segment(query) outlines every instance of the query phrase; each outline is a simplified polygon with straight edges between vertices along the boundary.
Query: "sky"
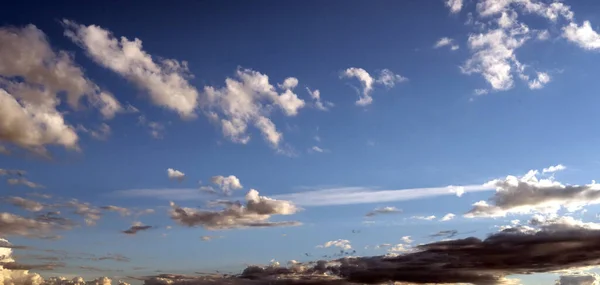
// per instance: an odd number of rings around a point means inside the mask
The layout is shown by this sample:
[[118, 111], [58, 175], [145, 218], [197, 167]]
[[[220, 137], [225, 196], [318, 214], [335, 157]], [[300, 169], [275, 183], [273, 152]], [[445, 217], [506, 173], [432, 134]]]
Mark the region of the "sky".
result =
[[600, 285], [598, 252], [600, 187], [595, 181], [600, 166], [596, 114], [600, 81], [594, 79], [600, 60], [600, 2], [591, 0], [529, 0], [325, 1], [126, 1], [16, 1], [0, 11], [0, 285], [121, 284], [382, 284], [393, 280], [405, 284], [537, 284]]

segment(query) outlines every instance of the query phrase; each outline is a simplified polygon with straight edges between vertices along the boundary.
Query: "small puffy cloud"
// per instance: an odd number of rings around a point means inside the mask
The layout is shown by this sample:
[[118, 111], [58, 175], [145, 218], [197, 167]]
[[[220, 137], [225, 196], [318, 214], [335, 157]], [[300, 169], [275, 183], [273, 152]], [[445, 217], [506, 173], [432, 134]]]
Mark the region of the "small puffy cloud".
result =
[[503, 179], [495, 179], [485, 184], [496, 188], [496, 192], [489, 202], [485, 201], [480, 201], [474, 204], [472, 209], [464, 216], [469, 217], [498, 217], [510, 214], [549, 213], [555, 213], [562, 208], [570, 211], [574, 211], [584, 206], [600, 203], [600, 184], [574, 185], [565, 185], [551, 178], [545, 179], [538, 179], [537, 176], [540, 173], [536, 170], [531, 170], [525, 175], [518, 177], [510, 175]]
[[352, 249], [352, 247], [349, 240], [339, 239], [337, 239], [339, 240], [329, 241], [322, 245], [316, 246], [319, 248], [323, 248], [336, 247], [346, 250]]
[[561, 164], [559, 164], [557, 165], [552, 166], [545, 168], [543, 168], [542, 172], [545, 173], [552, 173], [565, 170], [566, 168], [567, 167]]
[[451, 220], [455, 218], [455, 214], [451, 213], [449, 213], [445, 215], [439, 220], [443, 222], [443, 221], [447, 221]]
[[44, 186], [40, 184], [36, 183], [30, 181], [25, 178], [11, 178], [6, 180], [9, 185], [23, 185], [30, 188], [44, 188]]
[[77, 130], [84, 133], [88, 133], [91, 137], [96, 139], [99, 140], [107, 140], [110, 135], [112, 131], [109, 125], [105, 123], [101, 123], [97, 128], [93, 129], [89, 129], [85, 127], [82, 125], [78, 125], [76, 129]]
[[413, 219], [424, 220], [430, 221], [436, 219], [436, 216], [435, 215], [431, 215], [429, 216], [414, 216], [410, 217]]
[[435, 49], [440, 48], [445, 46], [449, 46], [452, 51], [457, 50], [460, 48], [458, 44], [455, 44], [455, 40], [447, 37], [443, 37], [439, 39], [434, 46]]
[[89, 226], [95, 225], [97, 221], [101, 218], [102, 214], [100, 210], [88, 203], [77, 201], [79, 200], [73, 199], [62, 206], [74, 209], [74, 213], [84, 218], [84, 222]]
[[298, 85], [298, 79], [294, 77], [288, 77], [290, 78], [286, 78], [282, 84], [278, 84], [278, 85], [280, 88], [285, 90], [288, 89], [292, 90], [293, 89]]
[[[110, 205], [106, 206], [99, 207], [102, 209], [106, 211], [114, 212], [118, 213], [122, 216], [127, 216], [131, 215], [131, 211], [129, 209], [122, 207]], [[152, 210], [152, 211], [154, 210], [150, 209], [148, 210]]]
[[386, 206], [388, 207], [378, 208], [377, 208], [369, 212], [364, 216], [369, 217], [370, 217], [381, 214], [396, 214], [404, 212], [400, 209], [395, 208], [397, 207]]
[[308, 87], [306, 88], [310, 96], [314, 101], [314, 105], [318, 110], [325, 111], [330, 110], [328, 109], [332, 107], [335, 105], [331, 102], [321, 100], [321, 95], [319, 90], [318, 89], [314, 90], [309, 89]]
[[72, 58], [67, 52], [61, 51], [55, 52], [51, 47], [44, 33], [32, 25], [21, 28], [0, 28], [0, 42], [4, 43], [0, 48], [0, 119], [3, 123], [0, 127], [0, 140], [8, 142], [20, 147], [45, 155], [47, 145], [56, 145], [71, 149], [78, 150], [78, 137], [73, 126], [68, 123], [64, 116], [64, 112], [57, 109], [63, 102], [63, 97], [58, 93], [65, 92], [65, 105], [72, 111], [81, 111], [85, 101], [88, 106], [96, 110], [106, 119], [114, 117], [117, 112], [121, 112], [122, 108], [118, 101], [110, 94], [102, 90], [94, 83], [84, 76], [82, 69], [74, 63]]
[[445, 0], [445, 5], [449, 8], [450, 12], [454, 14], [460, 12], [463, 6], [463, 0]]
[[207, 85], [204, 90], [206, 98], [200, 103], [209, 118], [220, 125], [224, 136], [236, 143], [246, 144], [250, 139], [247, 129], [250, 124], [254, 125], [262, 134], [265, 140], [274, 148], [281, 151], [280, 145], [283, 140], [283, 136], [269, 117], [272, 110], [276, 107], [283, 111], [286, 116], [294, 116], [298, 114], [299, 110], [305, 106], [305, 102], [301, 99], [290, 89], [285, 89], [283, 93], [279, 94], [273, 85], [269, 84], [269, 77], [254, 70], [238, 68], [235, 78], [226, 78], [225, 87], [217, 88]]
[[584, 21], [582, 26], [580, 26], [573, 22], [563, 28], [563, 37], [579, 46], [584, 49], [591, 50], [596, 50], [600, 49], [600, 36], [597, 32], [592, 29], [590, 21]]
[[295, 213], [300, 210], [291, 202], [283, 200], [277, 200], [259, 195], [258, 191], [251, 189], [246, 195], [246, 206], [240, 202], [222, 203], [219, 204], [225, 208], [221, 210], [204, 210], [189, 208], [183, 208], [171, 202], [171, 218], [179, 224], [184, 226], [193, 227], [200, 226], [210, 230], [255, 227], [298, 226], [300, 222], [290, 221], [276, 222], [268, 220], [274, 215], [290, 215]]
[[181, 171], [170, 168], [168, 168], [167, 171], [167, 175], [169, 179], [181, 181], [185, 178], [185, 174], [182, 172]]
[[408, 252], [409, 250], [405, 244], [397, 244], [389, 248], [388, 252], [391, 253]]
[[238, 190], [243, 188], [243, 187], [240, 181], [237, 177], [233, 175], [225, 176], [217, 175], [219, 176], [215, 176], [211, 177], [211, 182], [219, 187], [224, 194], [226, 195], [230, 195], [233, 189], [234, 190]]
[[413, 241], [410, 236], [403, 236], [401, 239], [403, 242], [409, 244], [413, 242]]
[[142, 48], [142, 41], [138, 39], [130, 40], [124, 37], [116, 38], [111, 32], [96, 25], [85, 26], [69, 20], [62, 20], [66, 36], [85, 50], [88, 56], [100, 65], [119, 74], [147, 92], [153, 104], [178, 112], [182, 117], [194, 117], [198, 99], [198, 91], [186, 80], [192, 77], [185, 61], [180, 62], [173, 59], [162, 59], [157, 62], [146, 52]]
[[38, 212], [43, 210], [44, 209], [44, 205], [36, 201], [27, 199], [20, 197], [9, 197], [5, 199], [6, 202], [15, 206], [18, 207], [22, 208], [28, 211], [34, 212]]
[[537, 72], [537, 78], [534, 79], [528, 82], [528, 85], [530, 89], [540, 89], [544, 87], [545, 85], [551, 81], [551, 77], [546, 73], [542, 72]]
[[390, 88], [394, 87], [396, 83], [407, 81], [408, 79], [398, 74], [394, 74], [391, 70], [387, 69], [383, 69], [380, 73], [379, 79], [374, 78], [365, 70], [361, 68], [352, 67], [343, 71], [340, 78], [354, 78], [358, 79], [361, 83], [362, 87], [362, 91], [358, 100], [354, 103], [359, 106], [365, 106], [370, 105], [373, 101], [371, 94], [373, 90], [374, 84], [380, 84]]

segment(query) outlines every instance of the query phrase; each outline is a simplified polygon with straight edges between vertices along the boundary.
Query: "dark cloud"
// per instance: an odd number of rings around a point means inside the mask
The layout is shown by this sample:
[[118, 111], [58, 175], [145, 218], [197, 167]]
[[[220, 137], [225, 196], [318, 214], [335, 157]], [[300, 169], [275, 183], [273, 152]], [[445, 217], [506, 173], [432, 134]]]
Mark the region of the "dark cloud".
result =
[[8, 270], [39, 270], [41, 271], [54, 270], [61, 267], [65, 267], [64, 263], [55, 262], [57, 263], [35, 264], [23, 264], [15, 262], [0, 262], [0, 266]]
[[136, 234], [140, 231], [144, 231], [153, 228], [152, 226], [146, 225], [141, 225], [137, 224], [139, 225], [132, 225], [129, 229], [122, 231], [123, 233], [131, 235], [135, 235]]
[[403, 211], [394, 207], [385, 207], [381, 208], [377, 208], [371, 211], [364, 216], [368, 217], [372, 217], [376, 215], [383, 214], [389, 214], [402, 213]]
[[114, 261], [123, 262], [130, 262], [131, 260], [131, 259], [127, 257], [120, 254], [109, 254], [109, 255], [98, 257], [91, 258], [91, 260], [98, 261], [110, 260]]

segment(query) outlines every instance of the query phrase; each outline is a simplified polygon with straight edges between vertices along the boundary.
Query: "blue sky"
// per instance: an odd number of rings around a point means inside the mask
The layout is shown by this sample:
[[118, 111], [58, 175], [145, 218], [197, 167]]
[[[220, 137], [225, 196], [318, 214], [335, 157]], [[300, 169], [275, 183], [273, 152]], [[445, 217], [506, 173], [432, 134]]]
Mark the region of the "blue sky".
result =
[[[5, 220], [0, 235], [14, 244], [30, 246], [29, 250], [12, 250], [19, 263], [41, 264], [40, 249], [66, 250], [70, 255], [59, 258], [65, 265], [38, 272], [44, 276], [84, 276], [87, 280], [103, 276], [140, 283], [126, 276], [149, 276], [167, 272], [181, 274], [219, 270], [237, 273], [249, 264], [315, 260], [338, 252], [345, 244], [359, 256], [383, 255], [397, 245], [408, 249], [445, 238], [428, 236], [444, 230], [457, 230], [457, 238], [474, 236], [482, 239], [510, 225], [527, 233], [518, 223], [544, 232], [559, 224], [583, 230], [596, 230], [597, 199], [593, 199], [600, 162], [594, 115], [600, 100], [597, 94], [600, 82], [594, 79], [600, 58], [599, 3], [595, 1], [492, 0], [430, 1], [210, 1], [122, 3], [17, 2], [0, 11], [0, 165], [4, 200], [0, 212], [17, 215], [36, 225], [31, 227]], [[206, 203], [223, 199], [242, 202], [245, 219], [211, 221], [177, 216], [178, 209], [189, 214], [217, 210]], [[560, 273], [519, 276], [521, 284], [554, 284]], [[67, 226], [41, 221], [38, 214], [56, 211], [76, 224]], [[255, 208], [264, 207], [262, 216], [245, 203], [252, 188], [260, 193]], [[43, 210], [29, 208], [14, 197], [40, 203]], [[139, 225], [151, 226], [132, 235], [121, 232]], [[129, 258], [128, 262], [99, 258], [116, 254]], [[116, 205], [127, 215], [101, 208]], [[574, 189], [571, 197], [555, 190]], [[595, 276], [592, 269], [577, 276]], [[348, 240], [325, 247], [327, 241]], [[49, 200], [31, 193], [50, 194]], [[269, 223], [267, 227], [255, 226], [257, 221]], [[93, 258], [81, 258], [82, 253], [93, 254]]]

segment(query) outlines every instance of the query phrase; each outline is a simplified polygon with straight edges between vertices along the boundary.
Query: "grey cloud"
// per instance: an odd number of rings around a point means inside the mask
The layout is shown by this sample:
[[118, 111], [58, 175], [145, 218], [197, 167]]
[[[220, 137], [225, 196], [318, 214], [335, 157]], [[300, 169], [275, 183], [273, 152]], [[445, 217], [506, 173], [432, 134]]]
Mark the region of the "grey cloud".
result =
[[22, 208], [28, 211], [34, 212], [38, 212], [43, 210], [44, 209], [44, 205], [36, 201], [27, 199], [20, 197], [13, 197], [15, 196], [11, 197], [5, 198], [5, 201], [10, 204], [14, 205], [14, 206]]
[[377, 208], [370, 212], [365, 215], [365, 216], [370, 217], [381, 214], [387, 214], [402, 213], [403, 211], [394, 207], [384, 207], [382, 208]]
[[132, 225], [129, 229], [122, 231], [124, 233], [130, 235], [134, 235], [141, 231], [149, 230], [150, 229], [154, 227], [147, 225], [135, 224], [137, 225]]
[[277, 200], [259, 195], [258, 191], [251, 189], [246, 196], [246, 206], [238, 202], [224, 205], [225, 209], [212, 211], [189, 208], [182, 208], [171, 201], [171, 218], [181, 225], [192, 227], [201, 226], [208, 229], [224, 229], [248, 227], [261, 227], [294, 226], [301, 224], [294, 221], [278, 222], [268, 221], [272, 215], [290, 215], [295, 213], [299, 210], [293, 203], [283, 200]]
[[22, 185], [26, 186], [30, 188], [44, 188], [44, 186], [40, 184], [35, 183], [30, 181], [25, 178], [11, 178], [6, 180], [9, 185]]
[[106, 206], [99, 207], [102, 209], [107, 211], [116, 212], [120, 214], [122, 216], [127, 216], [131, 215], [131, 211], [129, 209], [122, 207], [110, 205]]
[[85, 222], [88, 226], [95, 225], [98, 220], [100, 219], [102, 214], [100, 210], [88, 203], [82, 202], [75, 199], [70, 200], [62, 206], [67, 207], [74, 209], [74, 213], [83, 217]]
[[69, 229], [69, 227], [62, 224], [47, 220], [41, 219], [40, 220], [28, 218], [13, 214], [3, 212], [5, 213], [0, 213], [0, 236], [11, 236], [42, 237], [46, 237], [48, 233], [52, 232], [54, 230], [63, 229]]
[[120, 254], [109, 254], [109, 255], [98, 257], [91, 258], [90, 260], [99, 261], [109, 260], [121, 262], [130, 262], [131, 260], [131, 259], [127, 257]]
[[556, 285], [595, 285], [599, 283], [600, 281], [600, 276], [597, 274], [593, 273], [589, 273], [587, 274], [578, 274], [564, 275], [560, 276], [559, 280], [557, 280]]

